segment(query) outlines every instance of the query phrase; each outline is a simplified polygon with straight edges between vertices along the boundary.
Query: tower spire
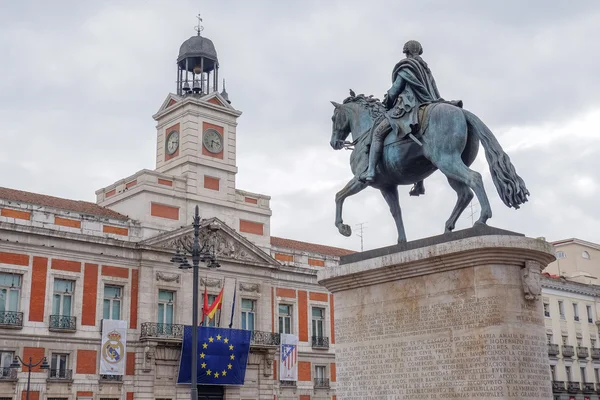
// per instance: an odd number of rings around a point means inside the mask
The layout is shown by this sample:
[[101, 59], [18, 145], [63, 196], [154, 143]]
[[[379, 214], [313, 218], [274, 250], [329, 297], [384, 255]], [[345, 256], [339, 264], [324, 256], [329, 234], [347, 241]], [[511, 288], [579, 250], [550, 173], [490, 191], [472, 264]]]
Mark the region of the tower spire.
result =
[[197, 36], [201, 36], [201, 32], [205, 29], [204, 28], [201, 24], [203, 21], [203, 20], [200, 13], [195, 17], [198, 19], [198, 25], [193, 28], [197, 31]]

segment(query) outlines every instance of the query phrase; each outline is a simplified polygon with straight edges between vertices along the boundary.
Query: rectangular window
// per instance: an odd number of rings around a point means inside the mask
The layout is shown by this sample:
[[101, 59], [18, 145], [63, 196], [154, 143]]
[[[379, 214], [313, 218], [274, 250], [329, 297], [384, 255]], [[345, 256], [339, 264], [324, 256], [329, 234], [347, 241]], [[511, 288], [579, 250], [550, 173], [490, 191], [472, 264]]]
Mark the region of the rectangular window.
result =
[[[219, 320], [220, 320], [220, 316], [221, 310], [217, 309], [214, 315], [212, 320], [209, 320], [209, 317], [207, 316], [204, 317], [204, 326], [212, 327], [216, 327]], [[214, 303], [217, 298], [217, 295], [208, 295], [208, 302], [209, 308]]]
[[596, 348], [596, 340], [595, 338], [591, 338], [590, 340], [590, 344], [592, 349]]
[[292, 306], [290, 305], [280, 304], [278, 309], [279, 311], [279, 333], [284, 333], [291, 334], [292, 332], [291, 325], [292, 327]]
[[[21, 282], [21, 275], [9, 273], [0, 273], [0, 313], [9, 312], [19, 312], [19, 305]], [[0, 324], [5, 315], [0, 314]]]
[[547, 303], [543, 303], [543, 305], [544, 313], [545, 317], [550, 317], [550, 305]]
[[325, 379], [326, 366], [315, 366], [315, 379], [321, 380]]
[[580, 367], [581, 381], [581, 383], [585, 383], [587, 382], [586, 377], [586, 371], [585, 367]]
[[121, 298], [122, 288], [118, 286], [106, 285], [104, 287], [103, 316], [104, 319], [121, 320]]
[[574, 319], [575, 321], [579, 321], [578, 305], [577, 303], [573, 303], [572, 305], [573, 307]]
[[53, 353], [52, 355], [49, 374], [49, 378], [63, 378], [63, 379], [67, 378], [68, 360], [69, 355], [65, 354]]
[[59, 279], [55, 279], [54, 282], [53, 303], [52, 310], [52, 315], [63, 316], [71, 316], [72, 310], [72, 299], [73, 295], [74, 281]]
[[247, 330], [253, 331], [255, 326], [255, 310], [256, 304], [255, 300], [247, 299], [242, 299], [241, 302], [242, 327], [242, 329]]
[[562, 336], [562, 341], [563, 345], [568, 345], [568, 336]]
[[10, 366], [14, 358], [14, 352], [10, 351], [0, 350], [0, 378], [5, 377], [10, 377], [12, 372]]
[[324, 335], [324, 320], [325, 310], [322, 308], [312, 307], [312, 336], [318, 338], [322, 338]]
[[577, 338], [576, 340], [577, 342], [577, 346], [580, 347], [582, 346], [582, 338]]
[[597, 385], [600, 384], [600, 372], [598, 368], [594, 368], [594, 372], [595, 382]]
[[590, 305], [586, 305], [587, 316], [589, 324], [595, 322], [593, 321], [592, 310], [592, 306]]
[[555, 381], [556, 379], [556, 374], [555, 367], [554, 365], [550, 365], [551, 375], [552, 381]]
[[568, 382], [572, 382], [571, 369], [571, 367], [569, 366], [565, 366], [565, 370], [567, 379]]
[[559, 314], [561, 319], [565, 319], [565, 318], [564, 301], [558, 301], [559, 310]]
[[158, 295], [158, 315], [157, 320], [158, 324], [157, 329], [159, 334], [172, 334], [172, 327], [174, 320], [174, 302], [175, 292], [166, 290], [159, 290]]
[[554, 335], [550, 334], [545, 335], [547, 336], [547, 342], [548, 344], [552, 344], [553, 342], [553, 336]]

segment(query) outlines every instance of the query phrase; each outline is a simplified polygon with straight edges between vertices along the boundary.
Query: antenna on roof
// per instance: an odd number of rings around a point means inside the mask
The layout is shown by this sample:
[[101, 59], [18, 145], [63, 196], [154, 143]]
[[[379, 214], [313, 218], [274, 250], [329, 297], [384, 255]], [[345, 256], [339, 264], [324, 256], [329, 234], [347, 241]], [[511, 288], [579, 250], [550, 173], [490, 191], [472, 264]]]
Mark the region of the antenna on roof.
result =
[[356, 233], [357, 236], [360, 237], [361, 241], [361, 253], [364, 249], [364, 232], [365, 228], [363, 227], [368, 223], [366, 222], [362, 222], [355, 225], [358, 227], [359, 233]]

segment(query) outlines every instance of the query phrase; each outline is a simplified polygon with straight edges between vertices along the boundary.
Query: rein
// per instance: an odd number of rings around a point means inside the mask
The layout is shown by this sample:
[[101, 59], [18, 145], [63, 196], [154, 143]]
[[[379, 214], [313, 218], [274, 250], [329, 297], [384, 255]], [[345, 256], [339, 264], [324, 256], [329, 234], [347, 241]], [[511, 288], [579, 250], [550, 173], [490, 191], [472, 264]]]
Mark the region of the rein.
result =
[[360, 134], [356, 139], [351, 142], [347, 141], [344, 141], [343, 146], [344, 149], [349, 150], [354, 150], [354, 146], [363, 140], [368, 137], [368, 135], [378, 124], [384, 117], [382, 116], [377, 118], [373, 121], [373, 125]]

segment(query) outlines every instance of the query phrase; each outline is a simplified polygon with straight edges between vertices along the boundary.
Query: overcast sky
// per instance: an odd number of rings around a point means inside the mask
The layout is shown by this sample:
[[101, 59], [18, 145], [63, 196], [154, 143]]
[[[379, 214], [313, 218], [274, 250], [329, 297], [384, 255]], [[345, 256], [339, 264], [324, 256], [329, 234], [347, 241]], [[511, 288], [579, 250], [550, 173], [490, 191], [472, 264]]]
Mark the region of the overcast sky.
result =
[[[402, 45], [411, 38], [420, 41], [443, 98], [460, 99], [493, 130], [531, 191], [530, 201], [517, 211], [504, 207], [493, 186], [482, 151], [473, 168], [483, 173], [494, 214], [490, 225], [552, 240], [573, 237], [600, 243], [600, 132], [600, 53], [600, 3], [596, 1], [411, 1], [244, 1], [16, 1], [0, 0], [0, 186], [95, 202], [95, 191], [139, 170], [155, 168], [155, 123], [151, 117], [175, 86], [176, 58], [180, 44], [194, 34], [195, 14], [202, 12], [205, 36], [214, 41], [232, 104], [243, 112], [237, 129], [238, 163], [237, 188], [272, 195], [272, 235], [360, 250], [359, 237], [343, 238], [334, 226], [334, 196], [351, 177], [348, 151], [333, 151], [329, 146], [333, 108], [329, 100], [342, 101], [351, 89], [381, 97], [388, 90], [392, 66], [402, 58]], [[408, 187], [399, 187], [408, 240], [441, 234], [456, 197], [440, 172], [426, 180], [426, 196], [409, 198]], [[365, 222], [365, 249], [393, 244], [397, 240], [393, 221], [379, 191], [369, 189], [347, 200], [343, 220], [352, 226]], [[466, 228], [472, 224], [467, 211], [456, 228]]]

